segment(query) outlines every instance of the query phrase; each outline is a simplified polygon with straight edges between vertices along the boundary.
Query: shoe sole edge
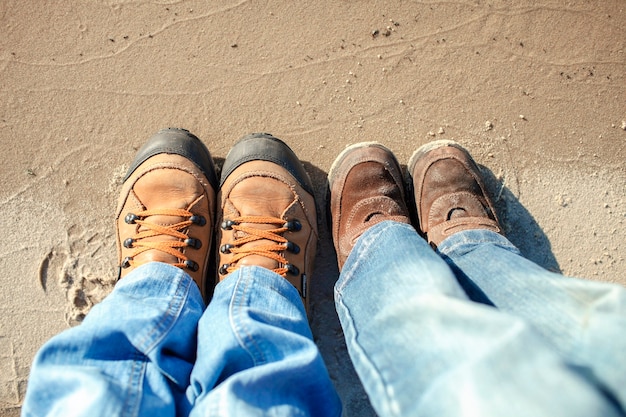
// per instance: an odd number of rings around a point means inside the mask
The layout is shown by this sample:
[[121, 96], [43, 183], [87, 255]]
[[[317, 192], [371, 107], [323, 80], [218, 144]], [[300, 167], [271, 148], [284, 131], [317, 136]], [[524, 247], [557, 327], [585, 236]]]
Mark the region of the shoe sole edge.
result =
[[214, 163], [210, 152], [204, 143], [196, 136], [187, 130], [179, 128], [165, 128], [160, 130], [149, 138], [147, 142], [138, 150], [123, 180], [124, 183], [129, 179], [139, 166], [152, 157], [161, 154], [173, 154], [181, 156], [189, 160], [196, 165], [205, 176], [214, 190], [217, 190], [218, 181]]
[[235, 143], [226, 156], [223, 166], [220, 181], [220, 188], [229, 176], [239, 167], [247, 162], [258, 161], [264, 161], [273, 163], [281, 167], [291, 174], [298, 183], [309, 194], [314, 195], [312, 182], [302, 163], [290, 146], [280, 139], [269, 133], [253, 133], [245, 136]]
[[376, 141], [365, 141], [350, 145], [344, 148], [336, 158], [330, 168], [327, 177], [329, 186], [333, 186], [332, 185], [334, 181], [337, 169], [345, 159], [350, 153], [357, 149], [364, 148], [372, 146], [377, 147], [389, 153], [394, 159], [397, 165], [400, 166], [397, 160], [389, 148], [380, 143]]
[[455, 141], [446, 139], [442, 139], [427, 143], [421, 146], [416, 150], [412, 154], [407, 165], [407, 170], [410, 176], [412, 176], [412, 172], [418, 160], [424, 155], [433, 150], [437, 149], [441, 147], [449, 146], [454, 147], [463, 151], [463, 152], [468, 153], [466, 149], [461, 145]]

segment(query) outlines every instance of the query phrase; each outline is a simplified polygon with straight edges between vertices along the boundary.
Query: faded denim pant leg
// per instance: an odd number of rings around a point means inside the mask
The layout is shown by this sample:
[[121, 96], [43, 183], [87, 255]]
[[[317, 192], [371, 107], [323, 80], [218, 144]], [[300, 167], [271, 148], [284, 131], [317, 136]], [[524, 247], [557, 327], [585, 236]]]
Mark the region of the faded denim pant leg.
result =
[[[547, 271], [520, 256], [516, 248], [503, 236], [483, 229], [459, 232], [442, 242], [436, 253], [409, 225], [386, 221], [371, 228], [361, 236], [347, 261], [335, 286], [335, 301], [351, 358], [374, 408], [380, 416], [587, 416], [622, 416], [626, 403], [626, 291], [622, 286], [564, 277]], [[471, 301], [467, 293], [481, 293], [493, 306]]]
[[234, 416], [270, 415], [274, 416], [335, 416], [341, 414], [341, 405], [311, 334], [305, 312], [296, 289], [277, 274], [259, 267], [240, 268], [216, 286], [213, 299], [205, 311], [198, 288], [184, 271], [166, 264], [150, 263], [138, 268], [119, 282], [112, 293], [89, 313], [82, 324], [56, 336], [43, 346], [35, 358], [22, 411], [22, 416]]

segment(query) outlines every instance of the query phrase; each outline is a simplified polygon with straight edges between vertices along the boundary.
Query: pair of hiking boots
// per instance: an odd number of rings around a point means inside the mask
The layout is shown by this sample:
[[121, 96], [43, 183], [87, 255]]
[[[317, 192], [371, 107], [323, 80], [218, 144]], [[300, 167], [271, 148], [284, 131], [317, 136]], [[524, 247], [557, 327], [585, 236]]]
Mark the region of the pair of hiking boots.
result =
[[[183, 129], [163, 129], [152, 137], [138, 152], [124, 180], [116, 214], [117, 244], [121, 278], [140, 265], [154, 261], [167, 263], [185, 270], [197, 284], [203, 296], [208, 300], [216, 283], [240, 267], [254, 265], [270, 269], [287, 279], [299, 291], [308, 312], [307, 278], [312, 274], [318, 237], [317, 216], [312, 183], [298, 158], [285, 143], [269, 134], [251, 134], [235, 144], [226, 157], [219, 181], [209, 151], [197, 137]], [[495, 211], [483, 185], [478, 168], [467, 151], [452, 141], [438, 141], [424, 146], [415, 152], [408, 166], [408, 188], [412, 190], [416, 207], [418, 229], [434, 247], [452, 233], [466, 229], [485, 228], [501, 232]], [[329, 175], [332, 234], [341, 270], [358, 237], [370, 227], [387, 219], [411, 224], [401, 168], [390, 150], [377, 143], [361, 143], [346, 148], [334, 162]], [[212, 267], [214, 255], [218, 268]]]

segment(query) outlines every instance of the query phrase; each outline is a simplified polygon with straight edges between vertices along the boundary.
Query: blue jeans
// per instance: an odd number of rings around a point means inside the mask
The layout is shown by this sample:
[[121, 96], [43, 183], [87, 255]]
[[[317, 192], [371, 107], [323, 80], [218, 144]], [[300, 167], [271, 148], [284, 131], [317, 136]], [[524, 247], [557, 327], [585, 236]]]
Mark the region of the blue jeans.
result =
[[213, 298], [206, 311], [198, 288], [189, 276], [178, 268], [160, 263], [150, 263], [138, 268], [119, 282], [112, 293], [89, 313], [82, 324], [56, 336], [43, 346], [35, 358], [22, 411], [22, 416], [253, 416], [257, 415], [286, 416], [336, 416], [341, 414], [341, 404], [311, 334], [306, 315], [297, 290], [279, 275], [259, 267], [240, 268], [216, 286]]
[[435, 252], [410, 226], [387, 221], [374, 226], [361, 236], [349, 257], [335, 286], [336, 307], [345, 335], [350, 356], [374, 408], [380, 416], [612, 416], [623, 415], [626, 404], [626, 289], [620, 286], [565, 277], [545, 270], [523, 258], [506, 238], [486, 230], [463, 231], [447, 238]]
[[[492, 232], [477, 230], [455, 234], [433, 251], [411, 226], [385, 221], [363, 233], [348, 260], [336, 285], [336, 305], [353, 363], [376, 411], [382, 416], [621, 416], [626, 402], [626, 320], [626, 292], [623, 287], [563, 277], [546, 271], [523, 258], [505, 238]], [[272, 272], [256, 267], [239, 269], [216, 287], [215, 296], [205, 312], [196, 286], [184, 272], [164, 264], [151, 264], [141, 267], [118, 283], [114, 292], [88, 315], [83, 324], [56, 336], [41, 349], [33, 366], [22, 415], [151, 415], [339, 415], [341, 406], [310, 334], [303, 307], [294, 288]]]

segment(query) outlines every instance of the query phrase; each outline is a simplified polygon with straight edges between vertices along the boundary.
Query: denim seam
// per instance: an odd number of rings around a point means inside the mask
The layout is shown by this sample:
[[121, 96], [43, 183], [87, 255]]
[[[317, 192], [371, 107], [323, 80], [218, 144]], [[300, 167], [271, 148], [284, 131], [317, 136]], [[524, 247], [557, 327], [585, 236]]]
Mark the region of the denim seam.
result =
[[[445, 245], [441, 245], [437, 249], [437, 253], [444, 255], [449, 256], [453, 254], [461, 247], [467, 245], [474, 245], [491, 244], [517, 254], [518, 250], [515, 246], [501, 242], [494, 241], [493, 239], [488, 239], [482, 238], [480, 239], [462, 239], [461, 241]], [[477, 248], [472, 246], [472, 248], [466, 252], [469, 252]], [[443, 250], [440, 249], [443, 246]]]
[[456, 243], [450, 244], [446, 247], [444, 245], [444, 249], [443, 251], [437, 250], [440, 252], [447, 255], [448, 254], [455, 251], [460, 247], [464, 245], [472, 245], [489, 243], [493, 243], [492, 241], [483, 239], [479, 239], [477, 240], [474, 239], [470, 240], [465, 240]]
[[[363, 362], [369, 364], [368, 368], [372, 373], [373, 377], [372, 379], [376, 381], [376, 385], [382, 388], [381, 391], [388, 399], [385, 403], [391, 403], [396, 401], [389, 395], [389, 393], [386, 387], [386, 381], [378, 367], [372, 362], [362, 346], [360, 344], [357, 339], [357, 331], [348, 306], [343, 301], [343, 297], [339, 292], [337, 299], [338, 303], [345, 312], [344, 317], [348, 318], [348, 322], [346, 323], [346, 327], [350, 328], [353, 334], [351, 346], [357, 350]], [[389, 409], [385, 411], [391, 415], [398, 415]]]
[[153, 325], [152, 329], [146, 334], [142, 340], [138, 341], [138, 348], [145, 354], [154, 349], [165, 336], [173, 327], [179, 317], [187, 295], [188, 295], [192, 279], [182, 271], [174, 278], [177, 282], [175, 291], [171, 298], [167, 308], [158, 322]]
[[140, 410], [143, 388], [141, 381], [143, 381], [147, 365], [144, 355], [135, 354], [133, 358], [129, 358], [132, 362], [131, 371], [129, 377], [129, 384], [128, 382], [129, 391], [122, 406], [122, 416], [137, 416]]
[[[386, 406], [386, 410], [378, 410], [384, 414], [392, 416], [400, 416], [397, 406], [398, 402], [393, 393], [388, 390], [389, 383], [382, 372], [366, 353], [366, 351], [358, 341], [357, 332], [355, 324], [349, 308], [344, 302], [342, 294], [344, 290], [355, 277], [354, 271], [358, 271], [364, 261], [361, 253], [367, 253], [372, 245], [377, 245], [381, 236], [393, 229], [400, 228], [411, 228], [415, 234], [415, 230], [411, 225], [394, 222], [385, 221], [375, 225], [361, 236], [357, 242], [351, 256], [356, 256], [356, 258], [350, 260], [350, 270], [344, 270], [338, 284], [335, 288], [336, 294], [336, 304], [346, 313], [342, 315], [347, 319], [344, 328], [344, 333], [348, 328], [352, 330], [353, 336], [349, 344], [355, 352], [357, 352], [362, 363], [367, 364], [367, 368], [371, 375], [371, 380], [376, 388], [375, 394], [382, 393], [386, 400], [380, 402]], [[372, 393], [367, 393], [371, 396]]]
[[262, 350], [258, 346], [256, 341], [253, 335], [244, 324], [242, 320], [236, 320], [235, 316], [239, 316], [243, 315], [244, 303], [240, 302], [244, 300], [250, 286], [251, 279], [248, 275], [248, 268], [239, 268], [237, 279], [229, 307], [230, 312], [229, 317], [233, 332], [240, 345], [248, 354], [252, 360], [255, 366], [262, 364], [267, 362]]

